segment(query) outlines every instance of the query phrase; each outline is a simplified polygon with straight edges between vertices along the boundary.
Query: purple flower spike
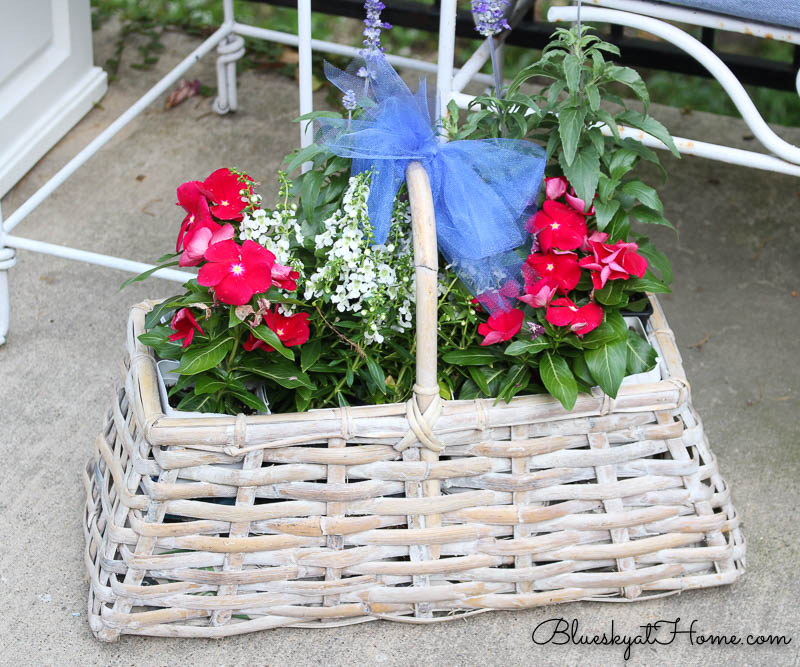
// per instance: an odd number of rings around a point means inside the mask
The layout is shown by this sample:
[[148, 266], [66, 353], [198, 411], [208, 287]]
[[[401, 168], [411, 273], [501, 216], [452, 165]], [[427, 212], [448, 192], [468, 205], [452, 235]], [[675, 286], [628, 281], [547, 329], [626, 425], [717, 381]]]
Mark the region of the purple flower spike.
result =
[[490, 37], [503, 31], [512, 29], [505, 18], [504, 7], [509, 5], [508, 0], [472, 0], [472, 13], [476, 23], [476, 30], [485, 37]]
[[364, 7], [367, 16], [364, 20], [365, 27], [363, 34], [365, 38], [363, 42], [364, 47], [359, 53], [364, 57], [378, 53], [382, 53], [384, 50], [380, 42], [380, 34], [382, 29], [392, 29], [391, 24], [381, 21], [380, 16], [381, 12], [385, 7], [384, 3], [379, 0], [365, 0]]
[[355, 93], [352, 89], [348, 89], [345, 94], [342, 98], [342, 103], [345, 109], [351, 111], [355, 110], [357, 106], [357, 99]]

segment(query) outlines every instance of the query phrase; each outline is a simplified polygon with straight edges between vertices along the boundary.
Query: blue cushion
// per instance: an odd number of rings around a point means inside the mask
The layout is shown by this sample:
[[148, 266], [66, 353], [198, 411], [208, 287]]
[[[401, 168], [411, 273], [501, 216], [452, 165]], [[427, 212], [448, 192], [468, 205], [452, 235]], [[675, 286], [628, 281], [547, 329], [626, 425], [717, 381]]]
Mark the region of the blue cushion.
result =
[[749, 19], [785, 27], [800, 28], [800, 2], [796, 0], [666, 0], [671, 4], [683, 6], [728, 15], [742, 19]]

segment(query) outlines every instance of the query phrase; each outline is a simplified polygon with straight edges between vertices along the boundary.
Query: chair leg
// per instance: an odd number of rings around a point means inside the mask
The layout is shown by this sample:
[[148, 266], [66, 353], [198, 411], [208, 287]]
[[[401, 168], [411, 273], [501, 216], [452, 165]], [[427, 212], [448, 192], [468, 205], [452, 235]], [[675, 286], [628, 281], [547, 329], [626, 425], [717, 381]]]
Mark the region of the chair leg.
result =
[[0, 346], [6, 342], [6, 336], [9, 330], [10, 316], [10, 301], [8, 277], [8, 273], [15, 263], [15, 252], [12, 248], [0, 247]]
[[243, 37], [232, 33], [218, 45], [217, 50], [219, 55], [217, 61], [217, 71], [218, 93], [212, 104], [212, 110], [221, 115], [238, 110], [237, 91], [236, 61], [244, 55], [245, 51]]

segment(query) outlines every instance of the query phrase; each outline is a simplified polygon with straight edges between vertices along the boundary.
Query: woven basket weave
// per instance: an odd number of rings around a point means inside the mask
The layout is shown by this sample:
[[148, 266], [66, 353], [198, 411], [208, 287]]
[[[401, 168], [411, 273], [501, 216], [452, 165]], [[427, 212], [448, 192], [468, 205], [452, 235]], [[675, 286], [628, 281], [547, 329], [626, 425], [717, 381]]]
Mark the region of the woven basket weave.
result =
[[124, 375], [86, 471], [85, 557], [90, 581], [89, 620], [96, 637], [111, 641], [122, 633], [190, 637], [218, 637], [283, 626], [322, 627], [379, 619], [428, 623], [486, 610], [517, 609], [576, 600], [640, 599], [734, 582], [744, 571], [744, 543], [728, 491], [694, 410], [673, 335], [656, 300], [647, 335], [660, 346], [662, 381], [622, 387], [615, 401], [600, 392], [581, 395], [570, 413], [549, 396], [516, 397], [508, 404], [491, 400], [440, 401], [436, 379], [436, 243], [430, 190], [423, 168], [413, 163], [408, 172], [417, 272], [418, 360], [416, 394], [408, 403], [249, 417], [166, 418], [161, 412], [152, 350], [138, 342], [148, 303], [132, 308]]

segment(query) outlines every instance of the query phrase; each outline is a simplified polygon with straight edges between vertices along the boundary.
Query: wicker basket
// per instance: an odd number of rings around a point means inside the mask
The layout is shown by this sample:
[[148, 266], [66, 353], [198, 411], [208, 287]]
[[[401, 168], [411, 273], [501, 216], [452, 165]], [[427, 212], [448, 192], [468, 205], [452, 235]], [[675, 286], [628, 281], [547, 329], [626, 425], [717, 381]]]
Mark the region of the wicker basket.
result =
[[744, 543], [728, 492], [694, 410], [674, 339], [656, 300], [648, 332], [661, 349], [661, 382], [623, 386], [615, 401], [599, 392], [580, 395], [571, 413], [549, 396], [517, 397], [508, 404], [491, 400], [441, 402], [436, 381], [436, 251], [432, 204], [425, 170], [413, 163], [408, 172], [418, 284], [418, 355], [416, 395], [409, 403], [248, 417], [166, 418], [160, 408], [153, 353], [137, 341], [148, 305], [137, 306], [131, 312], [124, 386], [118, 389], [86, 474], [85, 558], [90, 580], [89, 620], [96, 637], [112, 641], [122, 633], [168, 636], [217, 637], [282, 626], [323, 627], [379, 619], [430, 623], [488, 610], [517, 609], [576, 600], [641, 599], [734, 582], [744, 571]]

